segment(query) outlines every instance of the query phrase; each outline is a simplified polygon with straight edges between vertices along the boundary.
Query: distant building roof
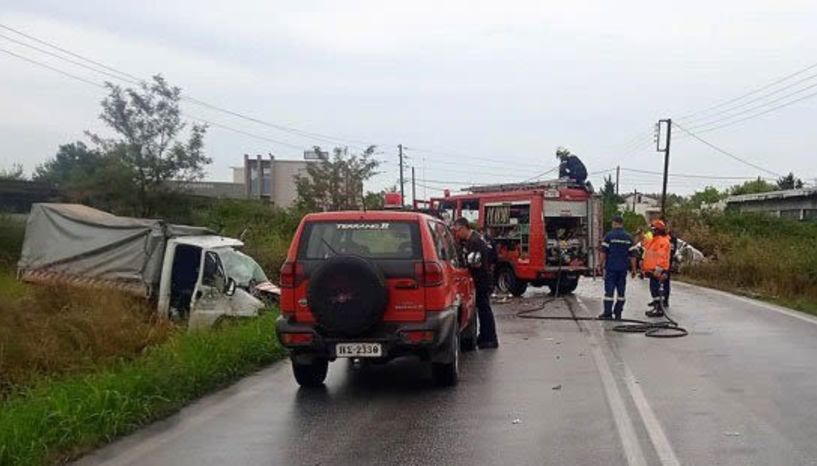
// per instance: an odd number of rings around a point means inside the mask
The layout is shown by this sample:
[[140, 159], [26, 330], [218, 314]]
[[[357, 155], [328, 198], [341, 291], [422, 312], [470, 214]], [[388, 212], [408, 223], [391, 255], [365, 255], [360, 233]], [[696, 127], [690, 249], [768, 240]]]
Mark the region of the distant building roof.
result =
[[762, 193], [750, 194], [731, 196], [725, 199], [726, 204], [740, 203], [780, 199], [817, 196], [817, 188], [805, 188], [801, 189], [796, 189], [766, 192]]
[[643, 199], [649, 199], [655, 201], [659, 200], [657, 199], [659, 198], [655, 196], [650, 194], [638, 193], [626, 193], [628, 194], [623, 194], [622, 197], [626, 199], [631, 198], [635, 196], [638, 196]]

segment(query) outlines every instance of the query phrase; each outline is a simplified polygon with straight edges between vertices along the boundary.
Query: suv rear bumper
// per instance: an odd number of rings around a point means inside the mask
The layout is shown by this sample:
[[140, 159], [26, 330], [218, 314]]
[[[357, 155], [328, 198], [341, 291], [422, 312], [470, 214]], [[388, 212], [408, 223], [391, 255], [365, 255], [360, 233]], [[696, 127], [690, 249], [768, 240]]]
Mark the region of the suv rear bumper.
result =
[[[276, 331], [279, 341], [283, 343], [282, 334], [288, 333], [297, 334], [312, 334], [311, 342], [307, 344], [284, 345], [290, 352], [292, 359], [300, 363], [309, 363], [316, 358], [336, 360], [335, 344], [347, 342], [362, 343], [382, 343], [383, 356], [377, 359], [386, 360], [405, 355], [417, 355], [422, 359], [437, 362], [450, 362], [452, 327], [457, 326], [457, 309], [451, 308], [443, 311], [426, 313], [426, 320], [421, 322], [384, 322], [362, 335], [355, 337], [331, 337], [320, 334], [313, 325], [295, 322], [291, 318], [280, 316], [276, 323]], [[430, 341], [420, 342], [409, 342], [403, 335], [407, 332], [419, 332], [433, 332], [433, 337]]]

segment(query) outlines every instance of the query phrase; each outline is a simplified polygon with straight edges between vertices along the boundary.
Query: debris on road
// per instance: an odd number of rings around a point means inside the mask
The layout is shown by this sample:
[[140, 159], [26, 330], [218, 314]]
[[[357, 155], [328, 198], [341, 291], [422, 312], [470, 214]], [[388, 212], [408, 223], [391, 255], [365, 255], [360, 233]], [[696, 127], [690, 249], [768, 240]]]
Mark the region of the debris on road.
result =
[[517, 418], [512, 421], [512, 424], [516, 425], [517, 424], [521, 424], [521, 419]]
[[741, 435], [741, 433], [740, 432], [730, 431], [726, 431], [722, 433], [725, 434], [723, 435], [730, 437], [740, 437]]
[[554, 386], [553, 385], [552, 390], [561, 390], [562, 386], [563, 385], [559, 384]]

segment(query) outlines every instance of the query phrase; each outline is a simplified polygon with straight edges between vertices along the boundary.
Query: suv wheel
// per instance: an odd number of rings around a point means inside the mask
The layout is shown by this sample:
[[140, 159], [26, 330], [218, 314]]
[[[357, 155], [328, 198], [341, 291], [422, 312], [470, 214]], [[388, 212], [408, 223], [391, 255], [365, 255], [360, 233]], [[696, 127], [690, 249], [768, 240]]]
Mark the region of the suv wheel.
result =
[[294, 376], [299, 385], [306, 387], [318, 387], [324, 384], [328, 369], [328, 360], [324, 359], [315, 359], [312, 363], [308, 364], [298, 363], [293, 362], [292, 364]]
[[515, 274], [513, 268], [507, 265], [498, 269], [495, 276], [497, 288], [504, 294], [511, 294], [514, 296], [518, 297], [524, 294], [527, 288], [527, 283], [518, 279]]
[[452, 361], [449, 363], [432, 363], [432, 379], [435, 386], [442, 387], [447, 387], [456, 385], [458, 381], [459, 369], [459, 352], [460, 346], [459, 337], [459, 333], [455, 325], [452, 329], [451, 342], [451, 350], [453, 353]]
[[477, 346], [478, 332], [478, 328], [476, 311], [474, 311], [469, 322], [468, 326], [464, 329], [460, 338], [460, 350], [463, 352], [468, 352], [476, 350]]

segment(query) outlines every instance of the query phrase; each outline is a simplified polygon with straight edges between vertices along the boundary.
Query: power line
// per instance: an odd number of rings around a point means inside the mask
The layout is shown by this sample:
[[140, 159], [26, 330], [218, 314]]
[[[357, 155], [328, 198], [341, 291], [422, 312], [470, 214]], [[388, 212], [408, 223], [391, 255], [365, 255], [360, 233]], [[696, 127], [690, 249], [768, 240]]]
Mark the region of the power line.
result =
[[0, 23], [0, 28], [4, 29], [24, 37], [42, 45], [45, 45], [69, 55], [93, 64], [109, 71], [137, 81], [141, 81], [141, 79], [131, 74], [112, 68], [88, 58], [82, 56], [70, 51], [27, 34], [23, 32]]
[[711, 127], [697, 130], [697, 131], [702, 133], [709, 132], [735, 125], [754, 118], [770, 113], [779, 109], [787, 107], [794, 104], [817, 96], [817, 92], [815, 92], [770, 108], [758, 113], [742, 118]]
[[[688, 174], [670, 173], [670, 176], [674, 177], [696, 179], [728, 180], [739, 180], [754, 179], [758, 177], [754, 176], [717, 176], [693, 174]], [[652, 171], [622, 167], [621, 170], [626, 171], [644, 174], [663, 176], [663, 172]]]
[[[707, 121], [729, 113], [734, 110], [741, 108], [753, 103], [767, 99], [767, 98], [795, 87], [800, 84], [817, 78], [817, 74], [813, 74], [808, 76], [783, 87], [761, 95], [752, 99], [747, 100], [738, 104], [727, 107], [712, 114], [697, 118], [694, 118], [684, 121], [688, 124], [695, 121], [695, 125], [703, 125], [709, 123], [697, 123]], [[788, 95], [793, 95], [809, 89], [815, 87], [815, 85], [811, 85], [800, 89]], [[757, 107], [762, 107], [780, 100], [784, 100], [787, 96], [781, 98], [765, 102]], [[731, 115], [726, 118], [730, 118], [736, 115]], [[746, 111], [752, 111], [750, 109]]]
[[[412, 151], [422, 153], [445, 155], [456, 157], [460, 157], [489, 162], [497, 162], [497, 159], [493, 158], [480, 157], [462, 153], [447, 151], [443, 151], [421, 148], [410, 146], [403, 149], [409, 152]], [[540, 168], [541, 165], [531, 162], [520, 162], [514, 161], [515, 166], [526, 166]]]
[[712, 121], [705, 121], [691, 126], [692, 130], [704, 129], [713, 125], [717, 125], [719, 123], [730, 120], [737, 116], [744, 115], [763, 108], [767, 106], [787, 99], [810, 89], [817, 87], [817, 83], [813, 83], [810, 85], [805, 87], [771, 100], [736, 113], [733, 113], [724, 117], [718, 118]]
[[[304, 147], [260, 135], [215, 122], [185, 113], [181, 113], [188, 119], [194, 120], [216, 127], [258, 139], [301, 150]], [[15, 53], [0, 47], [0, 52], [4, 53], [32, 64], [52, 71], [100, 89], [105, 89], [105, 86], [99, 83], [41, 62]]]
[[780, 174], [773, 172], [753, 163], [743, 159], [711, 143], [701, 138], [701, 137], [680, 125], [676, 123], [675, 124], [680, 130], [716, 151], [746, 165], [777, 177], [783, 177]]
[[[213, 110], [275, 129], [320, 141], [333, 143], [375, 145], [370, 142], [365, 142], [302, 130], [292, 127], [274, 123], [215, 105], [187, 95], [182, 95], [181, 100]], [[101, 63], [61, 47], [0, 23], [0, 28], [13, 32], [41, 44], [97, 66], [109, 71], [102, 71], [86, 65], [81, 65], [74, 61], [49, 52], [43, 52], [76, 65], [82, 66], [93, 71], [133, 84], [135, 79], [138, 83], [146, 81], [131, 74]], [[22, 45], [42, 51], [43, 50], [23, 43]], [[13, 42], [22, 43], [20, 41]]]
[[555, 171], [559, 169], [561, 167], [558, 165], [556, 166], [551, 168], [534, 176], [523, 181], [523, 183], [524, 183], [540, 179], [542, 177], [547, 174]]
[[[334, 144], [344, 144], [359, 150], [364, 149], [356, 144], [367, 146], [372, 145], [383, 146], [389, 145], [330, 135], [300, 129], [293, 127], [272, 122], [240, 112], [234, 111], [193, 97], [182, 93], [181, 100], [244, 120], [309, 139]], [[19, 35], [30, 40], [91, 64], [102, 69], [98, 69], [61, 56], [15, 39], [1, 36], [6, 39], [76, 65], [116, 79], [134, 84], [145, 81], [130, 73], [118, 69], [69, 50], [16, 29], [0, 23], [1, 28]], [[456, 156], [492, 162], [496, 162], [495, 159], [480, 158], [469, 155], [457, 154]], [[455, 154], [429, 150], [415, 149], [414, 150], [445, 155], [453, 155]], [[519, 165], [537, 166], [533, 164], [515, 163]]]
[[[84, 63], [64, 57], [56, 53], [47, 50], [1, 34], [0, 37], [1, 38], [19, 45], [32, 49], [41, 53], [67, 62], [75, 65], [110, 77], [119, 80], [123, 80], [132, 84], [139, 84], [140, 81], [133, 79], [125, 79], [120, 76], [119, 75], [95, 68]], [[0, 27], [4, 27], [1, 24]]]
[[30, 63], [50, 70], [71, 78], [105, 90], [105, 86], [99, 83], [74, 74], [26, 57], [0, 47], [0, 51], [9, 55]]
[[713, 110], [721, 108], [726, 105], [736, 102], [745, 98], [763, 91], [783, 82], [817, 67], [817, 63], [813, 63], [790, 74], [786, 75], [758, 88], [738, 96], [706, 108], [702, 110], [686, 114], [679, 117], [682, 120]]

